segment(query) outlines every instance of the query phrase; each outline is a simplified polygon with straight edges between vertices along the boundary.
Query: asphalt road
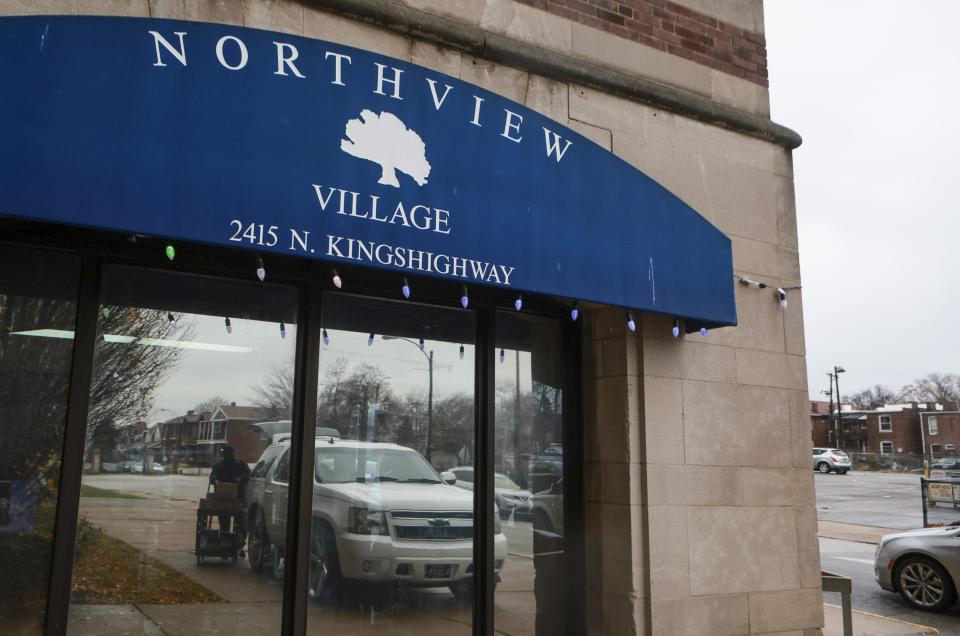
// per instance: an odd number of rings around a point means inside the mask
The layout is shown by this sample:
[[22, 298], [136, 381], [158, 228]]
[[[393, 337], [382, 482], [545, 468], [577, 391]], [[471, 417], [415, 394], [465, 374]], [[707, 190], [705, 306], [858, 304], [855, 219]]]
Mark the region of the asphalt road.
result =
[[[936, 627], [943, 634], [960, 635], [960, 605], [956, 605], [948, 611], [939, 614], [913, 610], [896, 594], [882, 590], [875, 582], [873, 569], [875, 545], [869, 544], [825, 538], [820, 538], [821, 566], [826, 571], [852, 578], [853, 590], [852, 601], [853, 609], [922, 625]], [[824, 594], [825, 602], [840, 605], [840, 594]]]
[[857, 471], [844, 475], [815, 473], [815, 483], [817, 502], [818, 518], [822, 520], [870, 526], [901, 529], [923, 528], [922, 503], [920, 493], [920, 476], [913, 474], [898, 474], [863, 472]]

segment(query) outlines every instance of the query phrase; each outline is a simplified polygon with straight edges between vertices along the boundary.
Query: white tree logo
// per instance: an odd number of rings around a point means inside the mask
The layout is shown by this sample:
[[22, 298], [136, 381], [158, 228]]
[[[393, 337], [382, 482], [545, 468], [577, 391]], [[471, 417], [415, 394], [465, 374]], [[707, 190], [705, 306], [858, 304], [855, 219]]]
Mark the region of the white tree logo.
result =
[[408, 128], [398, 117], [388, 112], [382, 112], [378, 115], [371, 110], [363, 109], [360, 114], [360, 119], [349, 119], [346, 125], [345, 132], [346, 139], [341, 139], [341, 150], [351, 155], [380, 165], [382, 173], [378, 183], [395, 187], [399, 186], [396, 170], [406, 174], [422, 187], [426, 182], [432, 168], [425, 158], [425, 144], [416, 132]]

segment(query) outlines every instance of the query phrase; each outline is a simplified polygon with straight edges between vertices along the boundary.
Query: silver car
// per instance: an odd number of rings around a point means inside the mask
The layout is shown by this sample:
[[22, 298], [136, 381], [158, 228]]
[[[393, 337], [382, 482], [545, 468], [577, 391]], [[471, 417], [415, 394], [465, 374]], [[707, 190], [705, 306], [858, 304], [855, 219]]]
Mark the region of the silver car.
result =
[[945, 610], [954, 604], [957, 598], [956, 590], [960, 574], [960, 527], [952, 526], [908, 531], [883, 536], [877, 547], [874, 567], [876, 582], [885, 590], [899, 593], [908, 604], [919, 610], [937, 612]]
[[818, 472], [825, 474], [832, 472], [842, 475], [846, 473], [853, 467], [849, 457], [844, 451], [833, 448], [814, 447], [812, 450], [812, 464], [814, 469]]

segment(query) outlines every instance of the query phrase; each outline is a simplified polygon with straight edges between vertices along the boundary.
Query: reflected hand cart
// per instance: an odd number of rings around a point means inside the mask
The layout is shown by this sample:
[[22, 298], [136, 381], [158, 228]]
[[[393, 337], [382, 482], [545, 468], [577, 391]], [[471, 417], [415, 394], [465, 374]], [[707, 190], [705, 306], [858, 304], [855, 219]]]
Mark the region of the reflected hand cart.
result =
[[214, 487], [212, 497], [208, 486], [207, 496], [200, 498], [197, 513], [195, 553], [197, 566], [201, 564], [206, 556], [230, 560], [231, 564], [235, 564], [245, 539], [244, 524], [244, 510], [242, 502], [237, 494], [237, 484], [217, 481]]

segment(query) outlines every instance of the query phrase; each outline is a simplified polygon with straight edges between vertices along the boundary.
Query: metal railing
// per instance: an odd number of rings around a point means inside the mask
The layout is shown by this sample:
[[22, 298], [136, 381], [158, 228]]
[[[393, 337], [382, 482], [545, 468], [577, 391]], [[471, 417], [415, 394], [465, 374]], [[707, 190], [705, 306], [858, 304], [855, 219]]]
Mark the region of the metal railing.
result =
[[843, 622], [843, 632], [844, 636], [853, 636], [852, 621], [851, 596], [852, 592], [852, 581], [850, 578], [823, 571], [821, 573], [823, 592], [828, 592], [839, 593], [841, 596], [841, 602]]

